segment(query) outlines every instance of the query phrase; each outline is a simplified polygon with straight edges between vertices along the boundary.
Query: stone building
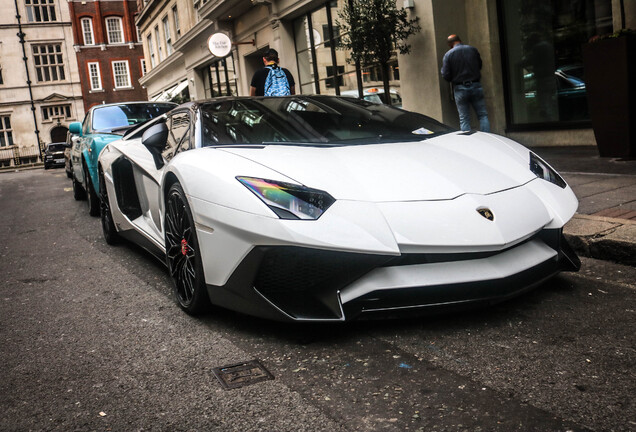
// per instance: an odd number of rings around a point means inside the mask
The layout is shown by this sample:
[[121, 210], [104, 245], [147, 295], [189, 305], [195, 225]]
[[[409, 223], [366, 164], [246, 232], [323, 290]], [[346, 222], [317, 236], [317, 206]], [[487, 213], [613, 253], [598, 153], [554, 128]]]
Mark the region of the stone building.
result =
[[[620, 0], [396, 0], [397, 6], [406, 8], [408, 16], [420, 18], [421, 32], [408, 39], [413, 49], [409, 55], [396, 54], [391, 63], [391, 84], [404, 108], [426, 114], [445, 123], [458, 127], [458, 117], [450, 86], [439, 76], [442, 59], [447, 50], [446, 37], [450, 34], [459, 34], [464, 42], [479, 48], [483, 62], [482, 79], [493, 132], [506, 135], [528, 145], [595, 144], [587, 107], [581, 47], [590, 37], [624, 28], [636, 28], [636, 2]], [[140, 81], [147, 88], [150, 99], [200, 99], [221, 95], [248, 95], [251, 76], [262, 64], [262, 53], [269, 47], [277, 49], [281, 56], [281, 64], [295, 75], [298, 93], [344, 94], [358, 93], [360, 85], [365, 92], [378, 92], [380, 85], [378, 69], [372, 65], [358, 68], [347, 61], [348, 53], [338, 48], [340, 11], [347, 0], [147, 0], [138, 0], [139, 13], [136, 22], [142, 34], [148, 72]], [[208, 37], [221, 31], [234, 42], [229, 57], [216, 58], [207, 48]]]
[[69, 122], [83, 119], [84, 111], [79, 73], [72, 42], [73, 34], [69, 12], [66, 0], [0, 0], [0, 6], [3, 13], [0, 17], [0, 166], [39, 161], [41, 147], [46, 143], [65, 141]]
[[137, 12], [137, 3], [133, 1], [96, 0], [92, 1], [70, 0], [68, 5], [73, 25], [73, 38], [81, 80], [82, 94], [86, 111], [95, 104], [147, 100], [146, 90], [138, 81], [144, 75], [145, 63], [142, 44], [134, 22], [134, 16]]

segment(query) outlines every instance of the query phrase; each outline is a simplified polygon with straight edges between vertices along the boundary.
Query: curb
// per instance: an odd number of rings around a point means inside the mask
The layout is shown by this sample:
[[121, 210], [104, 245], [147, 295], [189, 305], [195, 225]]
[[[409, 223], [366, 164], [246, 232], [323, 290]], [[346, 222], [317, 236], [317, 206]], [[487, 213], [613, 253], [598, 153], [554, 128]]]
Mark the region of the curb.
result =
[[564, 235], [577, 254], [586, 257], [615, 262], [623, 265], [636, 266], [636, 242], [636, 221], [621, 219], [576, 214], [564, 228]]

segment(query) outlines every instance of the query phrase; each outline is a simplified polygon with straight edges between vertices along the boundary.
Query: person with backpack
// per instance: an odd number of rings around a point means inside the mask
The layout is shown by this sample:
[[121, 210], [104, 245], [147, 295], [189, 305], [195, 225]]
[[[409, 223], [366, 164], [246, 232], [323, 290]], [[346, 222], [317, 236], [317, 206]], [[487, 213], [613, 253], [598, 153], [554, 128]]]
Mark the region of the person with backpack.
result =
[[295, 94], [295, 82], [291, 73], [286, 68], [282, 68], [277, 64], [279, 63], [278, 52], [274, 49], [269, 48], [264, 54], [263, 57], [264, 68], [257, 70], [252, 77], [250, 92], [250, 96], [286, 96]]

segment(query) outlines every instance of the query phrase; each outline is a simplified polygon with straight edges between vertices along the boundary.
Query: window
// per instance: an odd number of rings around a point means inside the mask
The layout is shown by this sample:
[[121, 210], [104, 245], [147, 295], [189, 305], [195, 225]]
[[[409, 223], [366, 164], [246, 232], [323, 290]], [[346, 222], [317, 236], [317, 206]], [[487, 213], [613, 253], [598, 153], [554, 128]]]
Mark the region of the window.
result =
[[71, 118], [71, 104], [67, 105], [48, 106], [42, 107], [42, 115], [43, 121], [53, 121], [59, 119], [67, 119]]
[[25, 0], [25, 4], [26, 8], [28, 22], [47, 22], [56, 21], [55, 0]]
[[2, 67], [0, 65], [0, 85], [4, 84], [3, 79], [2, 71]]
[[[363, 82], [363, 91], [369, 87], [377, 87], [383, 85], [378, 76], [371, 80], [364, 80], [366, 72], [346, 60], [351, 56], [349, 52], [339, 48], [341, 39], [344, 35], [337, 23], [340, 11], [345, 1], [328, 1], [322, 6], [294, 20], [293, 24], [298, 73], [297, 85], [300, 89], [299, 93], [307, 94], [309, 93], [358, 95], [358, 81]], [[393, 74], [390, 78], [390, 85], [398, 94], [400, 83], [398, 74]], [[391, 60], [397, 65], [397, 52]]]
[[62, 52], [60, 44], [48, 44], [44, 45], [33, 45], [32, 47], [37, 78], [38, 82], [59, 81], [65, 80], [65, 76]]
[[583, 67], [581, 45], [596, 34], [612, 33], [612, 0], [597, 0], [593, 2], [557, 1], [528, 2], [523, 0], [500, 1], [501, 6], [503, 67], [505, 78], [506, 110], [508, 125], [511, 130], [535, 130], [550, 127], [571, 127], [568, 123], [589, 121], [585, 77]]
[[102, 90], [101, 74], [100, 70], [99, 63], [95, 62], [87, 63], [88, 67], [89, 74], [91, 87], [91, 90], [94, 91]]
[[167, 53], [168, 56], [172, 54], [173, 50], [173, 49], [171, 41], [171, 36], [168, 18], [168, 16], [165, 16], [162, 20], [162, 22], [164, 33], [166, 43]]
[[83, 34], [84, 40], [84, 44], [87, 45], [94, 45], [93, 28], [92, 23], [92, 19], [88, 18], [82, 18], [81, 21], [81, 26]]
[[106, 24], [108, 40], [108, 44], [119, 44], [124, 42], [123, 28], [122, 23], [122, 19], [119, 17], [110, 17], [106, 19]]
[[166, 147], [163, 153], [163, 157], [169, 161], [177, 152], [188, 150], [190, 147], [189, 133], [190, 127], [190, 118], [188, 113], [180, 112], [169, 117], [169, 133]]
[[136, 32], [137, 38], [137, 42], [142, 42], [142, 37], [141, 32], [138, 26], [136, 26]]
[[151, 67], [155, 68], [156, 64], [155, 54], [153, 41], [151, 35], [150, 34], [147, 38], [148, 49], [149, 55], [150, 53]]
[[181, 36], [181, 32], [179, 20], [178, 11], [176, 4], [172, 9], [173, 18], [175, 26], [176, 37], [177, 39]]
[[0, 147], [10, 146], [14, 145], [10, 120], [10, 116], [0, 116]]
[[115, 88], [122, 88], [131, 87], [131, 83], [128, 63], [127, 59], [122, 61], [116, 61], [112, 62], [114, 82], [115, 84]]
[[154, 30], [156, 42], [157, 42], [158, 58], [159, 62], [163, 61], [163, 57], [162, 46], [160, 37], [159, 28], [157, 25]]
[[140, 59], [141, 72], [141, 76], [145, 76], [145, 75], [147, 71], [146, 67], [146, 63], [145, 59]]

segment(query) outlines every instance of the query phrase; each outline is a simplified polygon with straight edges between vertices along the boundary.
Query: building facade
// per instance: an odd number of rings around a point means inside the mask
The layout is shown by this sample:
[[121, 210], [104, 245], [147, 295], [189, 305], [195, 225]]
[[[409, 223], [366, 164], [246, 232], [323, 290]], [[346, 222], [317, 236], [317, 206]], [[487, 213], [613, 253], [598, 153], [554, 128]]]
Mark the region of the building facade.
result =
[[0, 0], [0, 5], [4, 12], [0, 17], [0, 167], [39, 161], [44, 143], [65, 141], [69, 122], [83, 119], [84, 111], [79, 73], [72, 43], [73, 37], [72, 25], [66, 0]]
[[[458, 117], [450, 86], [440, 75], [441, 60], [447, 50], [446, 37], [450, 34], [459, 34], [463, 41], [478, 48], [483, 60], [482, 78], [492, 130], [528, 145], [554, 145], [595, 144], [587, 109], [581, 46], [591, 37], [624, 28], [636, 28], [636, 2], [621, 0], [551, 0], [539, 2], [530, 0], [396, 0], [397, 6], [406, 8], [409, 17], [419, 17], [422, 31], [408, 39], [412, 49], [409, 55], [395, 54], [390, 66], [390, 85], [398, 95], [404, 108], [423, 113], [443, 122], [458, 127]], [[295, 75], [297, 92], [304, 94], [346, 94], [377, 91], [381, 85], [378, 67], [371, 65], [357, 68], [348, 61], [349, 55], [338, 43], [341, 33], [339, 28], [340, 12], [347, 0], [194, 0], [148, 1], [138, 0], [139, 12], [136, 22], [141, 30], [148, 72], [141, 80], [151, 99], [202, 99], [222, 95], [248, 95], [251, 76], [262, 64], [262, 53], [271, 46], [280, 52], [282, 66], [288, 68]], [[230, 55], [224, 58], [214, 57], [207, 48], [208, 37], [217, 32], [227, 33], [233, 43]]]
[[147, 100], [147, 92], [139, 82], [145, 70], [145, 61], [142, 43], [133, 18], [137, 12], [137, 1], [96, 0], [92, 1], [72, 0], [67, 2], [73, 25], [73, 38], [81, 81], [83, 99], [86, 111], [96, 104]]

